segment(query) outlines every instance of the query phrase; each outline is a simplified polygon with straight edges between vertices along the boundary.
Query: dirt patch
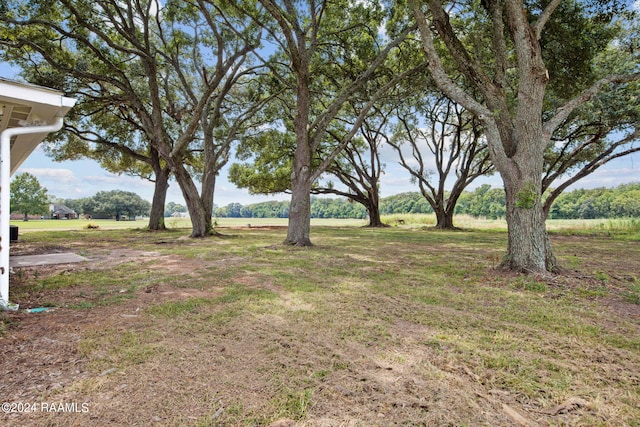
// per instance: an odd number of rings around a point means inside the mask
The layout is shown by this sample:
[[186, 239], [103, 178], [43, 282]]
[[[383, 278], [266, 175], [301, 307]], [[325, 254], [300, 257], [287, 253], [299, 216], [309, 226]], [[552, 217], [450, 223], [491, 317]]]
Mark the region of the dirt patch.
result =
[[86, 358], [78, 353], [78, 343], [87, 332], [91, 330], [117, 328], [127, 329], [139, 325], [145, 308], [163, 302], [215, 296], [220, 294], [220, 290], [180, 289], [158, 285], [137, 291], [135, 298], [124, 304], [83, 310], [62, 308], [53, 308], [49, 311], [38, 313], [30, 313], [23, 311], [9, 315], [13, 325], [0, 340], [2, 344], [2, 362], [0, 366], [3, 381], [0, 387], [3, 396], [12, 397], [12, 401], [41, 397], [43, 392], [55, 390], [77, 379], [86, 377]]

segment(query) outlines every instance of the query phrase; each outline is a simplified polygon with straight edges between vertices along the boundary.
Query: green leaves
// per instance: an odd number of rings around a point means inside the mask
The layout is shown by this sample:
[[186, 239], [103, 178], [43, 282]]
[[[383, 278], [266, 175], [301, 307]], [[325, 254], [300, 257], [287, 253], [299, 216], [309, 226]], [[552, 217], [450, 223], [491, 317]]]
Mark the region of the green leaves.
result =
[[594, 60], [609, 44], [615, 36], [618, 30], [607, 21], [597, 20], [587, 14], [584, 3], [574, 1], [562, 2], [545, 27], [540, 43], [542, 48], [544, 60], [549, 72], [550, 77], [549, 90], [557, 97], [568, 99], [581, 92], [586, 87], [595, 81], [598, 75], [598, 70], [594, 68]]
[[85, 214], [108, 216], [112, 216], [118, 218], [123, 215], [131, 215], [131, 216], [147, 214], [150, 208], [150, 203], [134, 193], [120, 190], [115, 190], [111, 191], [99, 191], [93, 198], [93, 210], [89, 212], [85, 210]]
[[532, 209], [539, 198], [536, 189], [536, 185], [532, 182], [527, 182], [520, 191], [516, 194], [516, 200], [515, 207], [522, 209]]
[[240, 188], [247, 188], [251, 194], [269, 194], [283, 192], [290, 188], [291, 165], [295, 143], [294, 137], [292, 133], [272, 129], [244, 140], [242, 146], [238, 149], [239, 158], [250, 161], [239, 164], [233, 164], [229, 171], [229, 180]]
[[48, 212], [48, 200], [47, 189], [42, 187], [35, 176], [25, 172], [16, 176], [12, 181], [10, 185], [10, 206], [11, 212], [16, 212], [24, 214], [25, 220], [29, 214], [44, 214]]

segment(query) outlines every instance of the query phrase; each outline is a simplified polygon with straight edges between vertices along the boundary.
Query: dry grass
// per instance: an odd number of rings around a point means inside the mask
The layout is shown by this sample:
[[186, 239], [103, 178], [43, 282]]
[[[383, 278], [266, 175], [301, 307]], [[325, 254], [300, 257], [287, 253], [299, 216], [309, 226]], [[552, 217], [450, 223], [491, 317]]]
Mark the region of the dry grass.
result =
[[31, 234], [13, 250], [31, 253], [64, 246], [92, 259], [88, 264], [22, 271], [22, 282], [12, 289], [13, 300], [23, 307], [45, 304], [57, 306], [54, 312], [5, 314], [6, 330], [1, 340], [0, 390], [7, 401], [83, 402], [89, 406], [87, 413], [55, 413], [3, 414], [1, 425], [55, 425], [266, 426], [278, 421], [300, 426], [479, 425], [636, 425], [640, 424], [640, 307], [633, 299], [640, 284], [640, 244], [594, 236], [553, 236], [554, 249], [566, 268], [562, 275], [538, 277], [507, 275], [492, 269], [504, 250], [506, 234], [492, 231], [433, 232], [409, 227], [395, 227], [378, 230], [334, 227], [313, 229], [314, 248], [281, 247], [285, 229], [227, 229], [223, 237], [200, 240], [185, 239], [183, 233], [155, 233], [116, 231], [85, 231]]

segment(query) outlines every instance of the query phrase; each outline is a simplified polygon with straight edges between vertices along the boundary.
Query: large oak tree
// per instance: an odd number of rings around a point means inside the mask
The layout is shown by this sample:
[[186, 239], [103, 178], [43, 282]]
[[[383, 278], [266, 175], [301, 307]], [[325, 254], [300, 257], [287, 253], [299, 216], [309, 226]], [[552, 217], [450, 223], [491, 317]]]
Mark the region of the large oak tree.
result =
[[[528, 2], [521, 0], [490, 0], [479, 2], [444, 3], [440, 0], [410, 0], [409, 4], [417, 21], [424, 50], [429, 60], [429, 71], [439, 89], [477, 116], [485, 131], [492, 160], [504, 183], [507, 204], [508, 244], [503, 266], [513, 270], [529, 272], [547, 272], [556, 266], [546, 230], [542, 198], [542, 179], [544, 171], [544, 156], [553, 135], [574, 110], [595, 97], [600, 91], [612, 85], [623, 85], [640, 77], [637, 72], [619, 74], [593, 75], [567, 84], [572, 90], [557, 98], [554, 106], [550, 109], [545, 98], [550, 81], [558, 80], [567, 81], [561, 67], [552, 67], [545, 62], [545, 46], [542, 41], [548, 27], [560, 13], [583, 17], [590, 22], [597, 20], [610, 22], [615, 14], [610, 14], [611, 8], [600, 14], [597, 9], [587, 10], [587, 4], [565, 0], [574, 7], [558, 11], [563, 0]], [[460, 74], [466, 77], [467, 86], [460, 86], [454, 77]], [[566, 45], [583, 40], [567, 39]]]
[[[247, 3], [236, 2], [238, 9], [251, 16], [262, 25], [277, 52], [269, 64], [274, 76], [292, 95], [293, 104], [288, 108], [283, 108], [283, 112], [291, 114], [292, 131], [295, 139], [295, 146], [290, 165], [290, 184], [291, 198], [288, 229], [285, 244], [304, 246], [311, 245], [310, 234], [310, 194], [314, 184], [354, 136], [375, 99], [388, 88], [384, 86], [374, 94], [339, 142], [330, 150], [319, 150], [320, 146], [327, 141], [326, 131], [345, 105], [383, 63], [390, 51], [401, 43], [409, 32], [409, 28], [402, 31], [392, 41], [378, 31], [383, 24], [386, 12], [377, 2], [353, 2], [346, 0], [258, 0], [259, 6], [253, 8]], [[393, 80], [388, 83], [388, 87], [393, 86]]]
[[[156, 193], [165, 194], [169, 170], [175, 176], [189, 209], [193, 237], [207, 236], [211, 231], [215, 178], [228, 159], [229, 148], [246, 118], [261, 102], [263, 95], [245, 81], [252, 69], [247, 64], [248, 54], [259, 45], [260, 31], [242, 16], [226, 9], [226, 2], [134, 0], [62, 0], [58, 2], [30, 3], [16, 2], [2, 12], [3, 32], [1, 40], [7, 56], [26, 68], [25, 74], [34, 82], [59, 88], [80, 99], [76, 110], [85, 114], [73, 134], [77, 139], [86, 137], [90, 144], [105, 144], [109, 149], [99, 150], [109, 155], [115, 149], [128, 156], [140, 154], [139, 161], [151, 160], [156, 176]], [[128, 140], [126, 132], [116, 141], [105, 137], [119, 126], [121, 131], [137, 131], [143, 136]], [[163, 212], [164, 197], [154, 197], [154, 212]], [[142, 154], [132, 148], [131, 141], [147, 143]], [[116, 124], [104, 116], [113, 115], [124, 124]], [[96, 126], [99, 130], [89, 132], [85, 126]], [[201, 182], [201, 192], [197, 187], [197, 177]]]

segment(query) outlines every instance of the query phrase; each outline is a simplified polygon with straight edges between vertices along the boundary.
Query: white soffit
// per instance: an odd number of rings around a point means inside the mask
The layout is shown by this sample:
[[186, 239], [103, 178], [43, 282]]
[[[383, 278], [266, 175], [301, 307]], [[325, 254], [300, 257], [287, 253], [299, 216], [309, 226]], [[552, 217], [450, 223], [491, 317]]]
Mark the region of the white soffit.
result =
[[[38, 86], [6, 79], [0, 77], [0, 133], [8, 128], [49, 124], [57, 117], [62, 117], [74, 106], [76, 99], [65, 97], [62, 92]], [[16, 136], [11, 142], [11, 175], [15, 172], [37, 146], [48, 134], [48, 132]]]

